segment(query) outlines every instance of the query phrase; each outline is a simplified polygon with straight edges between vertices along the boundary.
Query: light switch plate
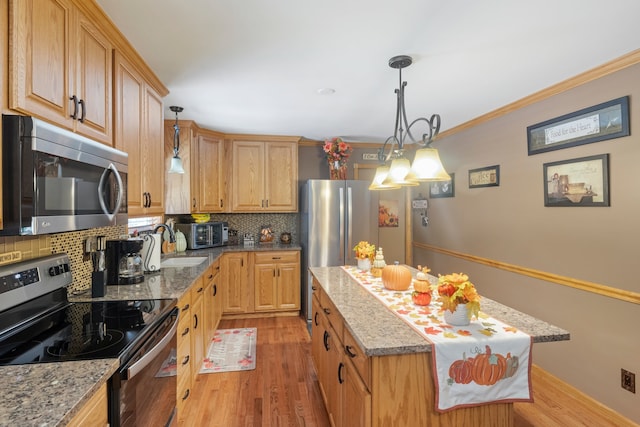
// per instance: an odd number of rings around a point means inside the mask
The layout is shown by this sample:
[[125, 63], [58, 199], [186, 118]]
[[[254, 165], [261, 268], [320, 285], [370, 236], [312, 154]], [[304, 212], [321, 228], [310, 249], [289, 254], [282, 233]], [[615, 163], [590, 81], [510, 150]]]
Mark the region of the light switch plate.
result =
[[415, 209], [427, 209], [428, 207], [428, 200], [426, 199], [417, 199], [412, 201], [412, 208]]

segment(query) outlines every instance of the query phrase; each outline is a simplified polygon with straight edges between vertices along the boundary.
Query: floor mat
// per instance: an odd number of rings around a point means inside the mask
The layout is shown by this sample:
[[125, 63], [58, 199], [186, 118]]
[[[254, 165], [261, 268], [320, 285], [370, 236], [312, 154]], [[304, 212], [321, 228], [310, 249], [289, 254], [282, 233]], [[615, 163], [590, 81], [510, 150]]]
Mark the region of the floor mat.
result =
[[217, 330], [215, 335], [211, 342], [207, 353], [207, 357], [204, 360], [200, 373], [228, 372], [232, 371], [251, 370], [255, 369], [256, 363], [255, 357], [256, 353], [257, 328], [240, 328], [238, 329], [223, 329]]

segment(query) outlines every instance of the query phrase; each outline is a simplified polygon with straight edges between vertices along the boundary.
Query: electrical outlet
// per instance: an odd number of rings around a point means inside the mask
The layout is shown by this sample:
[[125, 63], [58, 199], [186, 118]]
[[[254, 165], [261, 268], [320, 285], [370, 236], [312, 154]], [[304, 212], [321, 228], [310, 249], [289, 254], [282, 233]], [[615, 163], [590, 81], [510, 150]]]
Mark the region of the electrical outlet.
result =
[[635, 394], [635, 373], [633, 373], [624, 369], [621, 369], [621, 386], [622, 388]]

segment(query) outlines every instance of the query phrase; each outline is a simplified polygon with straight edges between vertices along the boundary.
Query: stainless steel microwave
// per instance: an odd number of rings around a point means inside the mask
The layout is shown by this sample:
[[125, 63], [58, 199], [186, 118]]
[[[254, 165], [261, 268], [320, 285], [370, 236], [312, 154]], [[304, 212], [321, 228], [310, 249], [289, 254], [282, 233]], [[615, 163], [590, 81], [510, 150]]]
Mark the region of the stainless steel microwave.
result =
[[176, 224], [177, 229], [185, 234], [188, 249], [200, 249], [220, 246], [228, 244], [228, 224], [225, 222], [206, 222], [202, 223]]
[[105, 226], [127, 224], [127, 172], [128, 154], [29, 116], [2, 115], [2, 187], [4, 227], [0, 235], [36, 235], [72, 231]]

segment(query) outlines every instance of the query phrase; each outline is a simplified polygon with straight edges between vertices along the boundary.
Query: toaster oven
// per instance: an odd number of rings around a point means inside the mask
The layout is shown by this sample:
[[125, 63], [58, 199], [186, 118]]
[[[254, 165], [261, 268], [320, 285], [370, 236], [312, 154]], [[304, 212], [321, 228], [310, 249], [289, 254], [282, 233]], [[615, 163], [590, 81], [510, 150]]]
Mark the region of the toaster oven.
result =
[[176, 228], [185, 235], [188, 249], [199, 249], [215, 247], [225, 245], [228, 243], [228, 224], [225, 222], [206, 222], [202, 223], [176, 224]]

